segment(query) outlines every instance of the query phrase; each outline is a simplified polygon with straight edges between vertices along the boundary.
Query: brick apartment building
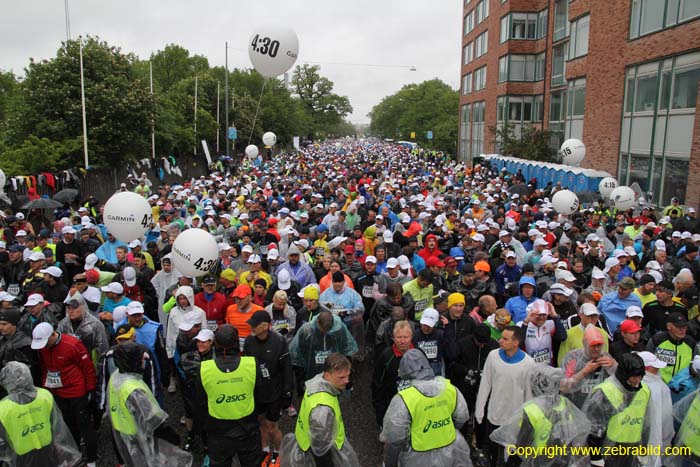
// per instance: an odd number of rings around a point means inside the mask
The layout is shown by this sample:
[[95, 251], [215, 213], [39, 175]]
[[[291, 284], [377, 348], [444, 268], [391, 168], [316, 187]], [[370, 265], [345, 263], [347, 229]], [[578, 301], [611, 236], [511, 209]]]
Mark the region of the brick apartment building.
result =
[[497, 152], [490, 128], [511, 123], [517, 132], [526, 124], [551, 130], [554, 134], [552, 146], [557, 147], [566, 138], [579, 138], [587, 145], [587, 155], [581, 166], [607, 171], [617, 176], [621, 184], [639, 183], [643, 190], [651, 192], [655, 204], [666, 205], [674, 195], [692, 207], [700, 205], [700, 107], [698, 87], [700, 82], [700, 0], [464, 0], [461, 69], [459, 158], [468, 161], [481, 154]]

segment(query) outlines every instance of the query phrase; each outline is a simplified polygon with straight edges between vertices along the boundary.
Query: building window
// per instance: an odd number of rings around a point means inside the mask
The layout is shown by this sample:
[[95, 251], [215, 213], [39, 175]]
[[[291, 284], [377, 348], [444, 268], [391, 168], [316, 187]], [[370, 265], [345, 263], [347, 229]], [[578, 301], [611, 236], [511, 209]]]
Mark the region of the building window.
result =
[[470, 4], [472, 0], [464, 0], [464, 7], [466, 7]]
[[588, 53], [589, 31], [589, 25], [590, 15], [586, 15], [576, 20], [571, 23], [571, 29], [570, 40], [568, 48], [568, 59], [571, 60], [585, 55]]
[[465, 95], [471, 93], [472, 85], [472, 73], [469, 73], [463, 76], [462, 85], [462, 94]]
[[700, 1], [696, 0], [632, 0], [632, 5], [630, 29], [630, 38], [633, 39], [648, 34], [700, 17]]
[[557, 41], [568, 36], [569, 32], [568, 7], [569, 0], [555, 0], [554, 19], [554, 27], [553, 40]]
[[467, 35], [473, 30], [474, 26], [474, 10], [471, 10], [464, 18], [464, 33], [465, 37]]
[[569, 82], [567, 88], [566, 123], [564, 136], [566, 140], [570, 138], [582, 139], [583, 133], [583, 121], [585, 105], [585, 100], [586, 78], [581, 78]]
[[500, 27], [500, 43], [504, 42], [510, 39], [515, 40], [536, 40], [545, 36], [547, 28], [547, 9], [537, 13], [511, 13], [501, 18]]
[[473, 103], [472, 108], [471, 131], [471, 150], [470, 152], [471, 158], [481, 155], [483, 151], [484, 131], [485, 102], [479, 102]]
[[565, 68], [567, 44], [565, 43], [552, 48], [551, 86], [558, 86], [565, 83]]
[[473, 42], [469, 42], [468, 44], [464, 46], [463, 51], [463, 64], [466, 65], [470, 63], [472, 61], [473, 57]]
[[537, 80], [537, 69], [538, 65], [537, 61], [539, 56], [545, 54], [535, 55], [510, 54], [499, 58], [499, 82], [512, 81], [526, 81], [531, 82]]
[[497, 101], [497, 126], [502, 127], [507, 124], [512, 126], [516, 136], [520, 137], [523, 127], [538, 124], [542, 121], [543, 113], [542, 102], [543, 104], [543, 95], [529, 96], [517, 96], [510, 95], [506, 96], [500, 96]]
[[535, 76], [534, 80], [539, 81], [544, 79], [545, 73], [546, 57], [545, 52], [536, 55], [535, 62]]
[[470, 122], [471, 104], [464, 104], [461, 108], [460, 142], [460, 160], [466, 161], [468, 158], [470, 127]]
[[566, 113], [567, 93], [565, 89], [561, 91], [556, 91], [551, 93], [550, 98], [550, 102], [549, 121], [548, 128], [551, 134], [550, 146], [554, 151], [558, 151], [564, 139], [564, 129], [566, 117]]
[[474, 42], [474, 58], [477, 58], [487, 53], [488, 49], [488, 31], [485, 31], [477, 37]]
[[473, 72], [474, 77], [473, 78], [473, 88], [474, 92], [482, 90], [486, 87], [486, 76], [487, 66], [482, 66], [484, 67], [479, 68]]
[[479, 24], [487, 18], [489, 13], [489, 0], [482, 0], [476, 4], [475, 10], [476, 14], [476, 24]]
[[700, 52], [694, 52], [627, 68], [625, 83], [625, 93], [621, 135], [619, 169], [618, 173], [620, 182], [628, 185], [637, 181], [643, 191], [651, 193], [651, 202], [666, 206], [672, 197], [678, 197], [683, 204], [686, 189], [698, 90], [700, 82]]

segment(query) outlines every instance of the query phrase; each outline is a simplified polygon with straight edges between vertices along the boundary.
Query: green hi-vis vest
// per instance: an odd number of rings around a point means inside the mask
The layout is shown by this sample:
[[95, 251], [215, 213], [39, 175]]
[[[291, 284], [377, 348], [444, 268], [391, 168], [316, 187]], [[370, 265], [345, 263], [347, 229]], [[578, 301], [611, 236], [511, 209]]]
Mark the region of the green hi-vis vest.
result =
[[692, 453], [696, 456], [700, 456], [700, 398], [696, 394], [681, 425], [677, 439], [681, 441], [683, 445], [689, 447]]
[[457, 395], [455, 387], [448, 381], [443, 379], [446, 388], [438, 395], [433, 397], [425, 396], [413, 386], [402, 390], [398, 393], [402, 398], [412, 418], [411, 431], [411, 445], [414, 451], [422, 452], [444, 447], [454, 442], [456, 438], [456, 431], [452, 417], [456, 407]]
[[345, 429], [339, 404], [338, 397], [329, 393], [321, 391], [310, 395], [305, 393], [298, 416], [295, 428], [295, 437], [301, 449], [305, 452], [309, 450], [311, 444], [311, 440], [309, 424], [309, 417], [314, 408], [321, 405], [326, 406], [332, 409], [334, 414], [336, 426], [336, 433], [335, 444], [338, 450], [342, 449], [345, 439]]
[[[545, 415], [541, 408], [535, 402], [529, 402], [524, 405], [523, 409], [529, 420], [534, 430], [534, 447], [541, 447], [546, 446], [551, 434], [553, 424]], [[561, 412], [566, 409], [566, 404], [564, 398], [560, 396], [560, 402], [554, 409], [555, 412]]]
[[628, 406], [620, 410], [624, 396], [623, 391], [613, 383], [609, 381], [605, 381], [594, 388], [602, 390], [605, 395], [614, 408], [619, 411], [616, 415], [612, 416], [608, 422], [607, 437], [611, 442], [625, 444], [640, 443], [642, 439], [642, 433], [646, 411], [650, 396], [650, 391], [646, 385], [642, 385], [641, 389], [637, 392]]
[[31, 451], [41, 449], [49, 445], [52, 440], [51, 416], [54, 400], [50, 392], [42, 388], [37, 388], [37, 396], [33, 401], [27, 404], [19, 404], [7, 399], [0, 401], [0, 422], [3, 426], [7, 434], [8, 441], [15, 453], [19, 456], [25, 455]]
[[670, 340], [665, 340], [657, 346], [654, 352], [657, 357], [668, 365], [666, 367], [659, 370], [659, 375], [666, 384], [679, 372], [691, 364], [693, 357], [693, 349], [683, 341], [679, 346], [674, 345]]
[[255, 406], [253, 395], [256, 381], [256, 365], [254, 357], [241, 357], [239, 366], [235, 371], [228, 373], [219, 370], [214, 360], [203, 361], [200, 368], [201, 381], [208, 398], [208, 410], [211, 417], [223, 420], [239, 420], [253, 413]]
[[158, 405], [150, 389], [141, 378], [134, 378], [132, 379], [125, 379], [118, 389], [114, 387], [112, 378], [110, 379], [108, 388], [110, 409], [109, 413], [112, 426], [115, 430], [125, 435], [132, 436], [136, 435], [137, 431], [137, 426], [134, 417], [127, 407], [126, 402], [128, 398], [134, 390], [140, 389], [146, 394], [152, 404]]

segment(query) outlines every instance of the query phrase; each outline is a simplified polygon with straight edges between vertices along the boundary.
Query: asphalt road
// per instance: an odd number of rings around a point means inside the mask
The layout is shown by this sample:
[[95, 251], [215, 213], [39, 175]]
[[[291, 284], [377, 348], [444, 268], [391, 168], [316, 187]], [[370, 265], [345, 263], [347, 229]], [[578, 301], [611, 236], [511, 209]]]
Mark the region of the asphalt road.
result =
[[[372, 371], [371, 364], [367, 361], [354, 364], [353, 379], [353, 391], [350, 399], [340, 401], [347, 435], [359, 458], [360, 465], [364, 467], [379, 467], [382, 462], [382, 446], [378, 439], [379, 433], [371, 403], [371, 396], [370, 387]], [[107, 421], [103, 421], [98, 434], [98, 444], [99, 456], [98, 467], [114, 467], [117, 463], [117, 459], [113, 452], [111, 440], [111, 427]], [[180, 395], [176, 393], [175, 395], [166, 394], [165, 406], [170, 416], [168, 423], [176, 429], [184, 443], [186, 432], [183, 425], [178, 422], [184, 413]], [[295, 418], [290, 418], [285, 414], [280, 421], [281, 429], [285, 434], [294, 430]], [[203, 456], [202, 447], [198, 445], [194, 452], [195, 458], [194, 467], [201, 466]], [[293, 403], [298, 410], [301, 401], [297, 398]], [[236, 461], [233, 466], [239, 466]]]

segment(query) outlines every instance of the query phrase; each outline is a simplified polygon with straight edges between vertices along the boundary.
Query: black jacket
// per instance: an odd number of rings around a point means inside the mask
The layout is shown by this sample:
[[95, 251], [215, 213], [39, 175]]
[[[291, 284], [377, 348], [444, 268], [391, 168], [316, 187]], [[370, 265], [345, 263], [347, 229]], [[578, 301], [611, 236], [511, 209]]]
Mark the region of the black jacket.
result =
[[285, 394], [291, 394], [294, 386], [292, 367], [288, 347], [287, 340], [275, 331], [270, 330], [267, 339], [263, 341], [252, 335], [247, 336], [244, 345], [244, 355], [255, 357], [259, 374], [263, 376], [258, 389], [256, 385], [256, 402], [268, 403], [278, 400]]

